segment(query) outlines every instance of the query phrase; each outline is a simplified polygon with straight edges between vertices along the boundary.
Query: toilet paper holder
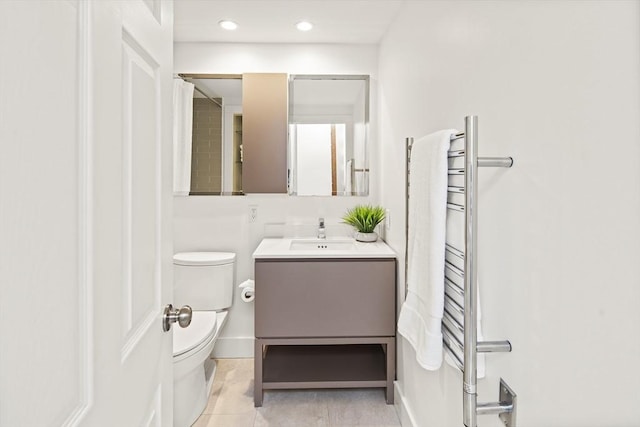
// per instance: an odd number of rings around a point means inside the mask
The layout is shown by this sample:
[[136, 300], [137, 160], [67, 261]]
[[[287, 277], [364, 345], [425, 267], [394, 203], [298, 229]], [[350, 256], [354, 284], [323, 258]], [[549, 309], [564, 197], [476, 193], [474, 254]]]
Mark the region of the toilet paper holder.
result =
[[254, 280], [249, 279], [241, 283], [239, 287], [241, 290], [241, 298], [243, 302], [252, 302], [255, 298], [255, 284]]

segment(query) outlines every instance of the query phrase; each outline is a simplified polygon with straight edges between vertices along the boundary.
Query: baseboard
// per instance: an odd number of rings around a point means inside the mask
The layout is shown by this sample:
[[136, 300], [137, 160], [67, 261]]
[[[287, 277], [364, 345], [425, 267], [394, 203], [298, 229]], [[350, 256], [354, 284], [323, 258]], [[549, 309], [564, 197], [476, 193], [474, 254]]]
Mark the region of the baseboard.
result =
[[252, 358], [254, 355], [254, 337], [228, 337], [230, 338], [221, 337], [217, 339], [213, 352], [213, 358]]
[[417, 427], [418, 425], [409, 407], [407, 406], [405, 398], [398, 384], [398, 381], [394, 381], [395, 408], [401, 423], [401, 427]]

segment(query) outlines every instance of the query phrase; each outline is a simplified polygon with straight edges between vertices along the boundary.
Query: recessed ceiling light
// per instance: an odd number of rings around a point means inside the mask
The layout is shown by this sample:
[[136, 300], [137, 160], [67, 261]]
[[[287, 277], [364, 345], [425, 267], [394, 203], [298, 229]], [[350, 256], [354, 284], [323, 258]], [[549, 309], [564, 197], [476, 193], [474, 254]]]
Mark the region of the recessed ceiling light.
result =
[[222, 20], [218, 22], [219, 26], [226, 30], [233, 30], [237, 29], [238, 25], [234, 22], [229, 20]]
[[308, 31], [312, 29], [313, 27], [313, 25], [309, 22], [306, 21], [302, 21], [296, 24], [296, 28], [301, 31]]

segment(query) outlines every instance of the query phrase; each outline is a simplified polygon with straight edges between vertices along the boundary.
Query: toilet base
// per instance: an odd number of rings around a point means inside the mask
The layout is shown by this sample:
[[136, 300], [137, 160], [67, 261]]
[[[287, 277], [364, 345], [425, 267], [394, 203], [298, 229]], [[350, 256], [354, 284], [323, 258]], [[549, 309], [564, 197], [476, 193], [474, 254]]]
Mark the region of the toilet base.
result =
[[205, 409], [212, 389], [216, 370], [217, 369], [215, 360], [211, 359], [206, 360], [202, 369], [198, 369], [174, 383], [174, 427], [189, 427], [195, 422]]

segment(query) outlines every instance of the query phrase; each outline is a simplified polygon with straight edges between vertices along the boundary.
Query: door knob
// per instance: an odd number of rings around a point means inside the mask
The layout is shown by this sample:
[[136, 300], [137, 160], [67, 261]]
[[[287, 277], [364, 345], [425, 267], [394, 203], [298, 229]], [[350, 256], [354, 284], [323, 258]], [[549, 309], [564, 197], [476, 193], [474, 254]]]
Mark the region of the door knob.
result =
[[163, 317], [163, 331], [168, 332], [171, 328], [171, 324], [177, 322], [180, 327], [184, 328], [190, 325], [192, 318], [192, 309], [190, 306], [186, 305], [180, 308], [173, 308], [172, 303], [165, 306]]

